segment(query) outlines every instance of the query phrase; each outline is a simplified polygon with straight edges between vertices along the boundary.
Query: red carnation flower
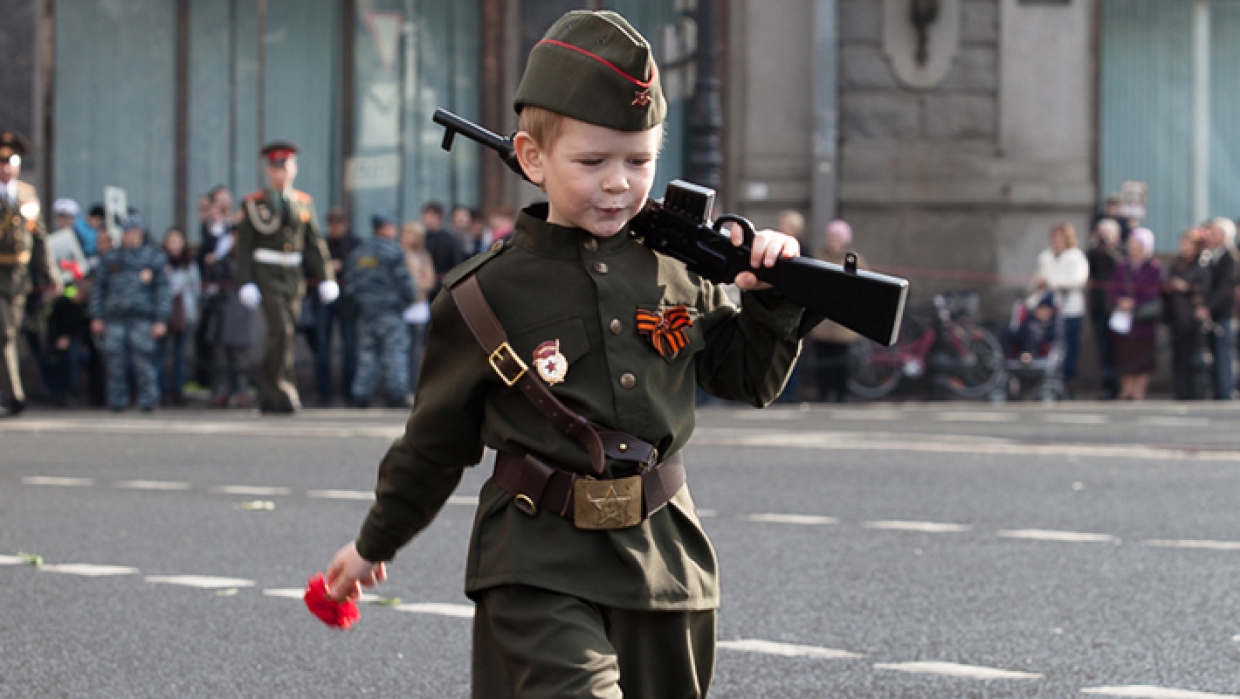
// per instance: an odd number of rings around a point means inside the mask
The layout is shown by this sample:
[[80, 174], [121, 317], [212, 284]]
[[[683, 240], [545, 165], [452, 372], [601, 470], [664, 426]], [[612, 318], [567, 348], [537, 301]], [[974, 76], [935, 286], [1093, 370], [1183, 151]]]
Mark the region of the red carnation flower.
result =
[[360, 611], [352, 601], [337, 602], [329, 596], [325, 580], [321, 572], [308, 581], [305, 593], [303, 598], [310, 612], [329, 626], [342, 629], [347, 629], [360, 618]]

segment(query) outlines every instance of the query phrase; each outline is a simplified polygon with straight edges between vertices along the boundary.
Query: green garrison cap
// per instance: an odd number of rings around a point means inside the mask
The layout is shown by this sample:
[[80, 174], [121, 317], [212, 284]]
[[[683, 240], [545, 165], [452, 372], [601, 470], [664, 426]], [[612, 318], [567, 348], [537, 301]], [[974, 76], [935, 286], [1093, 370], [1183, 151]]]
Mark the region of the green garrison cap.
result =
[[513, 105], [518, 113], [526, 106], [534, 106], [589, 123], [623, 131], [645, 131], [664, 121], [667, 110], [650, 44], [623, 17], [612, 11], [572, 11], [561, 17], [532, 50]]

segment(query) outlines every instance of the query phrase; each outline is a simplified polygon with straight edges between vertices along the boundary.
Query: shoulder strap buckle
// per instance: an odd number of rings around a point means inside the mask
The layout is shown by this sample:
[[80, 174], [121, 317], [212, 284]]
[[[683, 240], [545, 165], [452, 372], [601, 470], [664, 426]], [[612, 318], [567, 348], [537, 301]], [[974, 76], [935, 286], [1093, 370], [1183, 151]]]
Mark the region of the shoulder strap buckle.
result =
[[[528, 367], [518, 355], [513, 351], [508, 342], [504, 341], [488, 357], [489, 364], [504, 383], [509, 387], [513, 386], [528, 372]], [[515, 374], [510, 378], [504, 367], [510, 370], [516, 369]]]

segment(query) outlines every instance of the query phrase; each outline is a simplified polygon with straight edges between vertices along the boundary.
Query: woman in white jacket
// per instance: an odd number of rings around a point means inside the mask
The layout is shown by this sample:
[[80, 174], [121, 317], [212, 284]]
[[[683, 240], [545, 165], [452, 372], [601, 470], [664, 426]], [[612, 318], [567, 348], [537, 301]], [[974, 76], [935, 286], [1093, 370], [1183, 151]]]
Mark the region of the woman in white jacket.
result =
[[1076, 379], [1079, 351], [1079, 339], [1086, 306], [1084, 295], [1089, 273], [1089, 264], [1085, 255], [1078, 247], [1074, 226], [1067, 223], [1054, 225], [1049, 233], [1050, 247], [1038, 254], [1037, 269], [1031, 283], [1037, 297], [1047, 292], [1053, 293], [1063, 321], [1065, 355], [1063, 369], [1063, 378], [1071, 396], [1071, 383]]

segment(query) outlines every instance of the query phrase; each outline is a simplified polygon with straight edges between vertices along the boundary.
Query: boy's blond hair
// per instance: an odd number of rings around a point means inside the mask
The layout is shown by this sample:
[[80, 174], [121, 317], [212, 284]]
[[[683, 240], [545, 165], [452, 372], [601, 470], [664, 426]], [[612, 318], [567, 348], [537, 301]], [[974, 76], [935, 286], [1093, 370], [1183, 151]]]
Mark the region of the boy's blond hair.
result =
[[525, 106], [519, 116], [519, 130], [527, 133], [541, 150], [550, 151], [559, 135], [564, 116], [543, 108], [532, 106]]

